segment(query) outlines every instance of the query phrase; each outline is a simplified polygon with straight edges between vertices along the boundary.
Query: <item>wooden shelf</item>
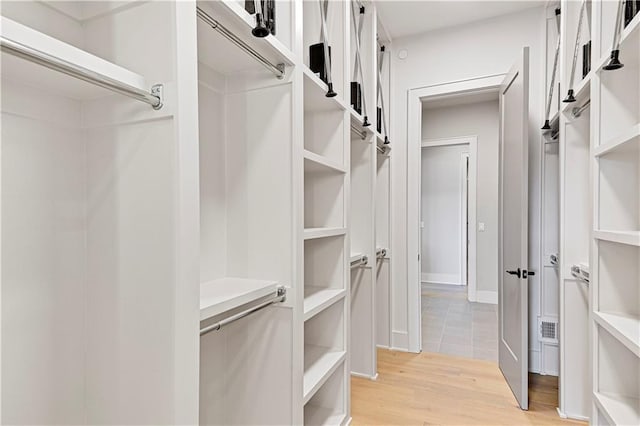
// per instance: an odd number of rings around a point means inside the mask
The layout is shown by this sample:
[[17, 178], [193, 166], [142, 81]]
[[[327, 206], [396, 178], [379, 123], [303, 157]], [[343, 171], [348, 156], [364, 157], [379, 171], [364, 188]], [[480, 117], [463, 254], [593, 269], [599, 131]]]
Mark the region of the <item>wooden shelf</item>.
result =
[[228, 277], [202, 283], [200, 284], [200, 321], [204, 320], [234, 309], [252, 301], [268, 296], [276, 291], [278, 283], [274, 281], [245, 279]]
[[337, 236], [346, 235], [347, 229], [343, 227], [327, 227], [325, 228], [306, 228], [304, 231], [304, 239], [306, 240], [322, 238]]
[[303, 309], [304, 315], [304, 321], [306, 321], [313, 317], [338, 301], [344, 298], [347, 290], [305, 285], [304, 292], [305, 295], [304, 300], [304, 305]]
[[331, 172], [346, 173], [346, 167], [326, 157], [319, 155], [307, 150], [304, 150], [304, 168], [305, 172], [314, 173], [322, 173]]
[[640, 231], [617, 231], [595, 230], [594, 233], [594, 238], [599, 240], [606, 241], [635, 246], [640, 246]]
[[[150, 87], [142, 76], [106, 60], [21, 24], [4, 17], [0, 17], [0, 26], [3, 37], [14, 42], [54, 57], [68, 63], [73, 64], [90, 72], [138, 89], [149, 91]], [[3, 78], [20, 81], [20, 84], [33, 87], [54, 94], [59, 94], [71, 99], [82, 100], [94, 99], [113, 94], [110, 90], [103, 88], [9, 54], [2, 53], [2, 70]]]
[[594, 395], [594, 399], [601, 412], [607, 417], [609, 424], [614, 425], [636, 425], [640, 424], [640, 400], [636, 398], [625, 397], [597, 392]]
[[303, 390], [303, 403], [306, 404], [340, 365], [344, 360], [346, 356], [346, 352], [342, 350], [307, 344], [304, 347], [304, 367]]
[[621, 135], [608, 141], [604, 144], [595, 148], [594, 151], [594, 156], [598, 157], [615, 152], [628, 152], [631, 154], [637, 152], [640, 148], [640, 123], [639, 123], [624, 131]]
[[597, 323], [614, 337], [618, 340], [637, 356], [640, 357], [640, 318], [626, 315], [602, 312], [594, 312], [594, 318]]
[[304, 425], [309, 426], [323, 425], [330, 426], [338, 426], [342, 425], [345, 418], [345, 414], [337, 414], [332, 410], [327, 408], [309, 404], [304, 406]]
[[332, 98], [326, 97], [327, 85], [306, 66], [302, 66], [304, 78], [304, 108], [305, 112], [347, 111], [350, 108], [343, 100], [340, 93], [336, 96]]

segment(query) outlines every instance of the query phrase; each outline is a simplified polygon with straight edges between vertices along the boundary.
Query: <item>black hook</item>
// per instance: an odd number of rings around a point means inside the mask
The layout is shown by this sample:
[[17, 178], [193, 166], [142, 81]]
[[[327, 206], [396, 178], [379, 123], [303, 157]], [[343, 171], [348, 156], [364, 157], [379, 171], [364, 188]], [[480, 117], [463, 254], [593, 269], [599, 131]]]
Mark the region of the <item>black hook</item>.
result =
[[563, 101], [564, 103], [568, 103], [575, 102], [576, 100], [576, 98], [574, 96], [574, 90], [569, 88], [567, 96]]
[[333, 83], [328, 83], [328, 90], [325, 96], [329, 98], [335, 97], [337, 94], [333, 89]]
[[264, 16], [260, 13], [256, 13], [256, 26], [252, 29], [252, 33], [255, 37], [262, 38], [267, 37], [270, 33], [270, 32], [265, 23]]
[[545, 120], [543, 127], [540, 129], [545, 130], [551, 130], [550, 122], [547, 118], [547, 120]]
[[605, 70], [616, 70], [621, 68], [625, 65], [619, 61], [619, 51], [617, 48], [616, 50], [612, 50], [609, 63], [602, 68]]

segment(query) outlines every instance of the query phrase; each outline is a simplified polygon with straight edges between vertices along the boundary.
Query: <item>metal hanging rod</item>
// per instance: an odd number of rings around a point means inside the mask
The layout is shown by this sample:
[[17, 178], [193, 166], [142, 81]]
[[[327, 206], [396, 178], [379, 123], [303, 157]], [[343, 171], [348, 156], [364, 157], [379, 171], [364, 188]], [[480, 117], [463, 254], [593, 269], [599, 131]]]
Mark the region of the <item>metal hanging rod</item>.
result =
[[368, 261], [368, 257], [365, 255], [361, 255], [363, 256], [360, 256], [356, 259], [351, 261], [351, 269], [367, 265]]
[[590, 281], [590, 276], [589, 271], [585, 266], [581, 265], [572, 265], [571, 268], [571, 272], [572, 276], [576, 278], [580, 281], [585, 283], [588, 285]]
[[383, 248], [378, 248], [376, 251], [376, 257], [377, 259], [381, 259], [385, 258], [387, 254], [387, 250]]
[[286, 300], [286, 288], [282, 286], [276, 289], [276, 295], [272, 298], [265, 301], [259, 304], [229, 317], [223, 320], [200, 329], [200, 337], [210, 332], [219, 330], [223, 327], [229, 324], [276, 303], [283, 302]]
[[391, 148], [389, 145], [381, 144], [383, 145], [377, 144], [376, 146], [377, 152], [383, 155], [389, 154], [390, 150], [391, 152]]
[[351, 127], [351, 131], [357, 135], [363, 140], [365, 140], [367, 135], [366, 136], [366, 132], [357, 128], [357, 127], [352, 124]]
[[590, 99], [583, 104], [583, 105], [579, 107], [574, 107], [572, 110], [572, 114], [574, 118], [576, 118], [580, 117], [583, 112], [590, 106]]
[[197, 7], [197, 16], [208, 25], [248, 54], [259, 62], [279, 79], [283, 79], [285, 72], [285, 65], [282, 63], [278, 64], [274, 64], [255, 50], [223, 25], [213, 18], [199, 7]]
[[146, 91], [99, 73], [33, 48], [0, 35], [0, 46], [2, 51], [62, 73], [87, 82], [146, 103], [150, 105], [157, 110], [161, 109], [163, 105], [163, 86], [159, 84], [152, 86], [151, 92]]

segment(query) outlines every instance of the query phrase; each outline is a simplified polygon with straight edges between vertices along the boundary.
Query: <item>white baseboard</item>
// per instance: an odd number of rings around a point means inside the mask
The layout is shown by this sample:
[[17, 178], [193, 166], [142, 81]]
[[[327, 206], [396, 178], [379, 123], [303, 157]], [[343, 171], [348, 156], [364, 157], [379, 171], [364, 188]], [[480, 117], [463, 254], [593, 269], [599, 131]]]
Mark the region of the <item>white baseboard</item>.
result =
[[408, 332], [402, 331], [392, 331], [391, 349], [394, 350], [404, 351], [408, 351]]
[[460, 276], [456, 274], [450, 274], [428, 273], [421, 273], [421, 282], [432, 284], [455, 285], [464, 285], [460, 281]]
[[377, 373], [373, 376], [365, 374], [355, 372], [351, 372], [350, 375], [354, 377], [364, 378], [366, 379], [373, 380], [377, 380], [378, 376], [378, 373]]
[[477, 290], [476, 293], [476, 302], [481, 303], [494, 304], [498, 304], [498, 295], [497, 291], [483, 291]]
[[564, 412], [558, 407], [557, 408], [558, 416], [564, 419], [570, 419], [582, 421], [589, 421], [591, 417], [579, 415], [569, 415]]

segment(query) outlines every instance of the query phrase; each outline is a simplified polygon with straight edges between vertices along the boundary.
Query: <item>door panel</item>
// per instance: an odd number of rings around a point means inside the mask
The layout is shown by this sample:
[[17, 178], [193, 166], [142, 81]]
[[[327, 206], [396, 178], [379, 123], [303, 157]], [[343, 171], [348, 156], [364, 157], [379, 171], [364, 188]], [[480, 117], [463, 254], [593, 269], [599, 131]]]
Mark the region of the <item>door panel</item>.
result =
[[521, 56], [508, 73], [500, 89], [500, 245], [499, 304], [499, 365], [518, 402], [523, 409], [528, 409], [528, 291], [527, 287], [528, 251], [528, 87], [528, 48], [524, 48]]

